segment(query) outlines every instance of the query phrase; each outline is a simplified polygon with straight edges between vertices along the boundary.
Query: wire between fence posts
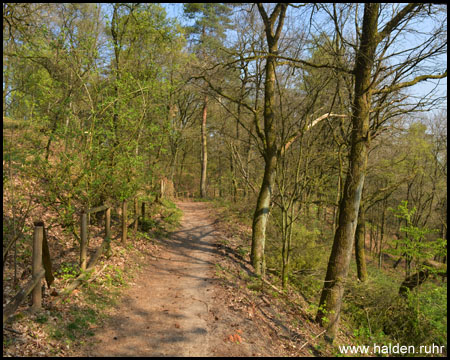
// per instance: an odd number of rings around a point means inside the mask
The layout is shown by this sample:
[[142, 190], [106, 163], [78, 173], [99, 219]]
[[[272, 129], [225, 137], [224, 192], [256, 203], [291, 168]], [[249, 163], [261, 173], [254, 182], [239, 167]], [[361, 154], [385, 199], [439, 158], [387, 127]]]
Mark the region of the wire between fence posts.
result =
[[[33, 241], [32, 269], [32, 275], [34, 279], [41, 273], [43, 269], [42, 264], [42, 246], [44, 230], [43, 222], [35, 222]], [[32, 310], [39, 310], [42, 306], [42, 292], [41, 283], [41, 278], [34, 287], [32, 293]]]

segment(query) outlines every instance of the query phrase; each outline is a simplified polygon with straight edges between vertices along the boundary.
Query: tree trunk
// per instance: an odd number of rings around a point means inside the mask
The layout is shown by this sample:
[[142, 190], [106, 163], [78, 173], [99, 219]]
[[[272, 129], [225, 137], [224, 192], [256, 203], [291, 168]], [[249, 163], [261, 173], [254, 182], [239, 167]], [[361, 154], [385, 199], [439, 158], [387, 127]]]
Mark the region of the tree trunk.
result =
[[[292, 224], [293, 223], [289, 224], [288, 209], [283, 205], [281, 209], [282, 223], [282, 272], [281, 270], [282, 278], [282, 289], [285, 289], [288, 281], [289, 263], [289, 252], [290, 248], [289, 239], [289, 235]], [[283, 204], [285, 202], [282, 200]]]
[[249, 132], [248, 137], [248, 144], [246, 148], [245, 166], [246, 172], [246, 179], [244, 189], [244, 198], [248, 198], [247, 197], [249, 194], [249, 177], [250, 165], [251, 145], [251, 135]]
[[408, 292], [419, 286], [426, 281], [429, 275], [429, 270], [430, 268], [434, 269], [434, 272], [439, 275], [445, 277], [447, 276], [447, 267], [445, 264], [441, 263], [431, 260], [426, 260], [424, 263], [425, 267], [414, 274], [407, 277], [402, 283], [399, 290], [399, 295], [406, 297]]
[[[111, 32], [113, 40], [114, 48], [115, 64], [114, 75], [115, 73], [114, 94], [115, 96], [113, 104], [113, 114], [114, 142], [114, 146], [117, 147], [119, 141], [118, 138], [118, 128], [119, 118], [118, 111], [119, 113], [118, 104], [119, 92], [119, 88], [118, 84], [120, 80], [120, 67], [119, 63], [120, 53], [120, 48], [118, 34], [118, 12], [119, 4], [115, 4], [113, 11], [113, 17], [111, 23]], [[113, 165], [115, 160], [111, 159]]]
[[333, 341], [338, 329], [344, 286], [348, 272], [356, 229], [357, 220], [367, 163], [368, 148], [370, 143], [369, 134], [369, 114], [371, 103], [371, 72], [373, 65], [377, 43], [377, 25], [379, 4], [367, 3], [364, 8], [363, 26], [360, 47], [357, 51], [354, 71], [355, 77], [355, 93], [352, 116], [352, 137], [349, 161], [349, 167], [344, 187], [343, 199], [340, 203], [338, 227], [335, 234], [331, 255], [329, 260], [325, 282], [320, 301], [318, 314], [316, 319], [324, 326], [326, 316], [328, 320], [326, 338], [331, 342]]
[[9, 85], [9, 60], [4, 54], [3, 59], [4, 69], [5, 69], [3, 74], [3, 117], [6, 117], [6, 114], [7, 102], [6, 102]]
[[207, 107], [208, 99], [207, 95], [205, 95], [203, 111], [202, 117], [201, 132], [201, 170], [200, 193], [200, 197], [202, 198], [206, 197], [206, 182], [207, 160], [207, 131], [206, 127], [207, 113]]
[[[264, 175], [257, 202], [254, 214], [252, 228], [252, 239], [251, 260], [256, 274], [264, 276], [264, 261], [265, 233], [270, 209], [270, 205], [275, 177], [277, 158], [276, 130], [274, 126], [274, 114], [273, 109], [275, 105], [275, 80], [276, 58], [270, 55], [276, 55], [278, 51], [277, 45], [281, 32], [287, 7], [287, 4], [282, 3], [278, 3], [270, 16], [267, 15], [262, 4], [258, 3], [258, 9], [264, 22], [267, 42], [268, 46], [268, 56], [266, 62], [265, 73], [266, 71], [264, 97], [264, 154], [265, 166]], [[275, 34], [273, 30], [278, 17], [278, 23]]]
[[[339, 166], [339, 170], [337, 187], [336, 200], [336, 204], [339, 204], [342, 198], [342, 191], [343, 173], [342, 175], [343, 169], [343, 163], [341, 151], [341, 146], [339, 146], [338, 154]], [[333, 211], [333, 232], [335, 232], [337, 228], [338, 223], [339, 211], [339, 206], [334, 206]]]
[[367, 279], [367, 272], [366, 265], [364, 244], [365, 240], [364, 233], [365, 235], [365, 210], [361, 203], [359, 211], [358, 220], [355, 237], [355, 253], [357, 269], [357, 274], [358, 278], [361, 282], [365, 282]]
[[170, 180], [173, 182], [175, 182], [175, 176], [177, 165], [178, 151], [179, 153], [178, 147], [177, 145], [173, 152], [171, 161], [171, 165]]
[[236, 173], [234, 163], [234, 159], [232, 145], [230, 148], [230, 163], [231, 183], [231, 193], [233, 202], [236, 203], [237, 199], [237, 184]]
[[384, 237], [385, 227], [385, 215], [386, 211], [385, 202], [383, 202], [383, 207], [381, 223], [380, 236], [379, 244], [378, 261], [378, 268], [381, 269], [382, 263], [382, 249]]
[[263, 266], [265, 242], [265, 234], [267, 222], [270, 210], [270, 205], [275, 175], [277, 157], [273, 154], [266, 162], [263, 180], [257, 201], [257, 203], [253, 219], [252, 230], [252, 244], [251, 255], [252, 265], [255, 267], [255, 274], [262, 275], [264, 271]]

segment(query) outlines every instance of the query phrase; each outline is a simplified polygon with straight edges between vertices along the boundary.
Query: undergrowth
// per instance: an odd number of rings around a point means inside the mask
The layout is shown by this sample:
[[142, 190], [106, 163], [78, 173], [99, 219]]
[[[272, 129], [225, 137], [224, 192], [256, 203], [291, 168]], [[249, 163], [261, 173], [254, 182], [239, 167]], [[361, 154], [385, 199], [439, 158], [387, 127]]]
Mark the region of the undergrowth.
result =
[[[367, 261], [368, 280], [365, 284], [357, 281], [355, 261], [352, 257], [351, 267], [347, 278], [341, 317], [341, 329], [359, 345], [390, 344], [412, 345], [417, 348], [423, 345], [447, 346], [447, 283], [436, 284], [440, 279], [431, 280], [409, 293], [407, 300], [399, 296], [399, 287], [404, 278], [403, 271], [392, 272], [389, 267], [380, 269], [375, 266], [376, 261]], [[323, 284], [333, 237], [330, 229], [311, 218], [305, 219], [303, 224], [295, 224], [289, 279], [290, 288], [303, 295], [309, 305], [305, 310], [311, 317], [315, 317]], [[272, 218], [267, 229], [266, 240], [266, 267], [280, 285], [281, 261], [279, 235]], [[215, 199], [214, 206], [219, 210], [222, 220], [229, 224], [248, 223], [248, 219], [252, 219], [252, 210], [247, 204], [235, 203], [222, 199]], [[253, 291], [260, 291], [260, 282], [250, 280], [246, 286]], [[371, 259], [370, 254], [366, 254], [367, 259]], [[340, 341], [336, 341], [336, 349]], [[272, 212], [271, 217], [277, 214]]]

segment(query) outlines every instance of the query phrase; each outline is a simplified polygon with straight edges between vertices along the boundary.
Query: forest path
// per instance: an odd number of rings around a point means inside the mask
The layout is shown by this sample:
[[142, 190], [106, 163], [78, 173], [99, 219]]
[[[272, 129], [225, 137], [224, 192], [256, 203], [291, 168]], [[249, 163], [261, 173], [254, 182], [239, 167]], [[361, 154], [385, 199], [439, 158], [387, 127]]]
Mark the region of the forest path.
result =
[[265, 341], [255, 333], [255, 340], [238, 344], [226, 340], [227, 334], [236, 329], [244, 319], [228, 309], [221, 300], [224, 296], [215, 273], [215, 265], [220, 258], [217, 248], [217, 232], [214, 227], [207, 204], [199, 202], [178, 202], [177, 206], [183, 211], [180, 230], [174, 232], [166, 239], [160, 240], [163, 250], [159, 256], [148, 260], [148, 265], [135, 281], [135, 285], [126, 290], [120, 304], [102, 328], [97, 329], [93, 341], [85, 351], [86, 356], [246, 356], [259, 355]]

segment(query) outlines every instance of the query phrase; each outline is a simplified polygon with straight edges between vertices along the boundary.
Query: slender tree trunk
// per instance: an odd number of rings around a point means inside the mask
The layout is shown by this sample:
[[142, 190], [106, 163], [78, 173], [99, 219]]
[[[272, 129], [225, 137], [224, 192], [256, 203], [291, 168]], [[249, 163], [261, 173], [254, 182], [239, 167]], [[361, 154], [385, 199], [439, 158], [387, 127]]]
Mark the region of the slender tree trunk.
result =
[[246, 170], [246, 179], [244, 189], [244, 198], [246, 198], [248, 196], [249, 192], [249, 177], [250, 165], [251, 145], [251, 135], [249, 132], [248, 137], [248, 144], [246, 148], [245, 168]]
[[[282, 278], [282, 289], [285, 289], [288, 281], [289, 261], [289, 234], [291, 226], [288, 222], [289, 221], [288, 216], [288, 209], [283, 205], [281, 209], [282, 223], [282, 272], [281, 270]], [[282, 203], [285, 204], [284, 200], [282, 200]]]
[[183, 155], [181, 161], [181, 163], [179, 165], [179, 169], [178, 182], [181, 183], [182, 183], [183, 173], [185, 163], [186, 155], [187, 154], [185, 150], [183, 150]]
[[353, 246], [362, 191], [364, 182], [369, 144], [369, 114], [371, 103], [371, 72], [373, 65], [377, 43], [377, 28], [379, 4], [366, 3], [364, 9], [363, 26], [360, 47], [357, 51], [354, 71], [355, 75], [355, 93], [352, 116], [352, 137], [349, 161], [349, 167], [344, 187], [343, 197], [340, 203], [338, 227], [336, 231], [318, 311], [317, 319], [323, 326], [325, 323], [324, 319], [328, 318], [326, 337], [330, 342], [334, 341], [338, 328], [345, 281], [347, 277]]
[[[336, 203], [339, 204], [341, 200], [342, 196], [343, 170], [343, 163], [341, 150], [341, 146], [339, 146], [338, 155], [339, 170], [337, 188], [336, 199]], [[338, 223], [339, 211], [339, 206], [334, 206], [333, 215], [333, 232], [335, 232], [337, 228]]]
[[4, 69], [5, 67], [6, 69], [3, 74], [3, 117], [7, 116], [6, 115], [7, 102], [6, 104], [6, 102], [9, 85], [9, 60], [5, 55], [3, 58]]
[[235, 167], [234, 161], [233, 148], [233, 144], [231, 144], [230, 149], [230, 163], [231, 183], [231, 191], [232, 199], [234, 203], [237, 201], [237, 183]]
[[[233, 152], [234, 148], [235, 149], [237, 153], [239, 149], [237, 147], [233, 148], [233, 142], [231, 142], [230, 160], [230, 164], [231, 168], [230, 168], [232, 179], [232, 188], [233, 202], [237, 201], [238, 184], [237, 179], [236, 167], [234, 163], [235, 161], [235, 156]], [[240, 102], [237, 106], [237, 116], [239, 120], [239, 121], [236, 122], [236, 140], [239, 145], [239, 122], [241, 118], [241, 104]], [[240, 94], [241, 101], [244, 97], [244, 87], [241, 87]]]
[[[270, 16], [267, 15], [262, 4], [258, 3], [258, 9], [264, 22], [267, 42], [268, 46], [268, 55], [265, 69], [266, 75], [265, 79], [264, 106], [264, 154], [265, 166], [264, 175], [257, 202], [254, 214], [252, 228], [252, 239], [251, 260], [256, 274], [264, 276], [265, 265], [264, 260], [265, 236], [267, 222], [270, 210], [270, 205], [275, 177], [277, 158], [276, 130], [274, 124], [274, 114], [273, 109], [275, 105], [275, 80], [276, 58], [270, 55], [278, 54], [278, 42], [281, 32], [287, 7], [286, 3], [278, 3]], [[278, 17], [278, 23], [275, 34], [273, 30]]]
[[357, 269], [357, 274], [358, 278], [361, 282], [365, 282], [367, 279], [367, 275], [365, 255], [365, 250], [364, 246], [365, 238], [364, 236], [365, 232], [365, 210], [361, 203], [358, 216], [358, 222], [356, 230], [355, 239], [355, 253]]
[[321, 220], [322, 206], [321, 196], [320, 194], [317, 198], [317, 210], [316, 208], [317, 214], [317, 220], [319, 221]]
[[382, 217], [381, 221], [380, 238], [379, 242], [378, 261], [378, 268], [382, 269], [381, 268], [382, 264], [382, 249], [384, 237], [385, 227], [385, 215], [386, 209], [385, 211], [385, 206], [383, 205]]
[[207, 131], [206, 127], [207, 115], [207, 110], [208, 98], [206, 94], [205, 96], [203, 110], [202, 114], [201, 135], [201, 169], [200, 192], [200, 197], [202, 198], [206, 197], [206, 189], [207, 157]]
[[257, 201], [257, 203], [253, 219], [252, 230], [252, 244], [251, 255], [252, 265], [254, 266], [256, 274], [262, 275], [264, 271], [263, 263], [264, 261], [265, 237], [265, 233], [270, 209], [270, 205], [276, 169], [276, 157], [274, 153], [266, 162], [263, 180]]
[[407, 255], [405, 255], [405, 273], [406, 277], [409, 277], [411, 273], [411, 256]]
[[174, 182], [177, 165], [178, 153], [178, 145], [176, 145], [175, 149], [172, 155], [171, 164], [170, 179], [173, 183]]
[[[115, 150], [119, 143], [119, 105], [118, 101], [119, 97], [119, 92], [120, 70], [120, 66], [119, 62], [120, 58], [120, 51], [119, 36], [118, 32], [119, 28], [118, 9], [120, 5], [116, 3], [114, 4], [113, 15], [111, 23], [111, 32], [113, 41], [114, 51], [115, 64], [114, 73], [115, 77], [114, 90], [113, 115], [113, 143]], [[112, 151], [111, 155], [110, 162], [111, 167], [114, 167], [115, 163], [115, 159], [114, 159], [116, 151]]]

